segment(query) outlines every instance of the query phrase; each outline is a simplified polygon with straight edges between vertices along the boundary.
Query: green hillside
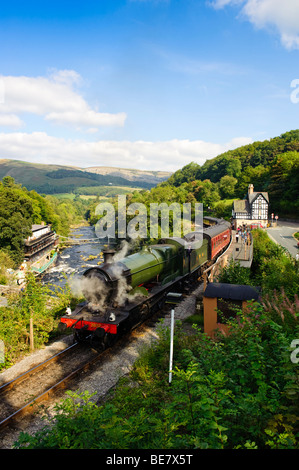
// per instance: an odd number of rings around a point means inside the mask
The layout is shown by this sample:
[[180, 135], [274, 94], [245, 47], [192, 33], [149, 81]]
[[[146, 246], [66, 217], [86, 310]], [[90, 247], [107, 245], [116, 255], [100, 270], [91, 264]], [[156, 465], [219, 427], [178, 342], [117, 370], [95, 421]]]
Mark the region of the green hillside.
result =
[[[73, 192], [75, 189], [94, 186], [95, 187], [111, 185], [114, 186], [132, 186], [132, 181], [121, 176], [103, 175], [89, 172], [73, 167], [30, 163], [16, 160], [0, 160], [0, 179], [6, 176], [12, 176], [16, 182], [20, 183], [29, 190], [36, 190], [38, 193], [51, 194]], [[155, 185], [146, 181], [135, 181], [134, 186], [146, 189], [149, 189]]]
[[268, 191], [270, 199], [270, 209], [279, 213], [280, 217], [299, 217], [299, 130], [293, 130], [273, 139], [253, 143], [224, 153], [212, 159], [208, 160], [201, 166], [192, 162], [173, 174], [164, 184], [187, 190], [199, 201], [210, 207], [216, 207], [221, 199], [243, 199], [247, 192], [248, 184], [252, 183], [256, 191]]

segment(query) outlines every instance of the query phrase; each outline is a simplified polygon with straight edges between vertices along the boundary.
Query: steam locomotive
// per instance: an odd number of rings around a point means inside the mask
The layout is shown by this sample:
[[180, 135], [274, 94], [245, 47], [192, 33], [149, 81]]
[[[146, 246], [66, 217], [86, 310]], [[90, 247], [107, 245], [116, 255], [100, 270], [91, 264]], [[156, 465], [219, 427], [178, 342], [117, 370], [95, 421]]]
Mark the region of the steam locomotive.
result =
[[122, 333], [131, 329], [143, 321], [163, 306], [168, 292], [183, 292], [190, 283], [197, 279], [202, 273], [229, 245], [231, 238], [231, 224], [225, 220], [206, 217], [204, 221], [204, 228], [202, 232], [191, 232], [182, 238], [172, 237], [160, 239], [157, 244], [146, 246], [138, 252], [116, 261], [111, 250], [104, 253], [104, 261], [102, 265], [90, 268], [84, 272], [82, 279], [82, 292], [86, 300], [76, 306], [74, 311], [61, 317], [59, 326], [62, 331], [72, 327], [76, 341], [83, 342], [88, 341], [97, 348], [105, 348], [110, 344]]

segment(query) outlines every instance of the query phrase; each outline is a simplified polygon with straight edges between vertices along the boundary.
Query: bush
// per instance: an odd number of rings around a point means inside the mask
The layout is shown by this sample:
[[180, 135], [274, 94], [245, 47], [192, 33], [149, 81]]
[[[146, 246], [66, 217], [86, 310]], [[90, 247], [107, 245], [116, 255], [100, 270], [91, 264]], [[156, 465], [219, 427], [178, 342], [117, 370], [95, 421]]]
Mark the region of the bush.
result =
[[7, 252], [3, 250], [0, 250], [0, 284], [6, 285], [8, 283], [11, 276], [8, 274], [8, 270], [13, 268], [14, 264], [14, 262]]
[[298, 263], [296, 264], [295, 259], [291, 257], [285, 249], [275, 243], [270, 239], [265, 231], [258, 229], [252, 231], [254, 243], [253, 260], [251, 269], [242, 267], [239, 262], [231, 261], [226, 267], [222, 268], [218, 277], [218, 282], [246, 285], [260, 286], [264, 294], [272, 295], [274, 290], [280, 291], [282, 288], [286, 296], [293, 300], [295, 295], [299, 292], [299, 276]]
[[255, 285], [261, 285], [264, 292], [270, 293], [275, 289], [279, 290], [283, 288], [287, 296], [293, 299], [295, 294], [299, 292], [299, 270], [294, 258], [282, 247], [273, 242], [268, 236], [266, 232], [260, 229], [252, 231], [254, 247], [254, 253], [251, 277], [258, 283]]
[[61, 310], [67, 306], [71, 299], [71, 292], [67, 285], [64, 289], [58, 288], [51, 292], [49, 287], [40, 283], [30, 271], [26, 278], [26, 286], [23, 292], [11, 295], [8, 301], [8, 306], [0, 309], [0, 328], [1, 338], [5, 345], [5, 362], [0, 365], [0, 370], [10, 366], [20, 355], [29, 351], [30, 347], [29, 340], [30, 318], [33, 317], [34, 344], [35, 348], [43, 346], [55, 332]]
[[80, 395], [68, 392], [68, 397], [57, 409], [58, 413], [48, 426], [34, 436], [22, 433], [15, 447], [22, 448], [154, 449], [180, 449], [289, 448], [298, 448], [299, 431], [297, 418], [299, 410], [298, 399], [298, 366], [290, 361], [290, 341], [299, 334], [298, 323], [296, 313], [296, 326], [292, 332], [259, 304], [253, 304], [246, 315], [239, 311], [238, 319], [230, 321], [230, 336], [219, 335], [215, 343], [199, 330], [189, 337], [183, 334], [180, 328], [176, 328], [173, 380], [170, 388], [168, 382], [169, 332], [166, 328], [160, 332], [160, 340], [152, 344], [136, 362], [130, 375], [121, 381], [119, 386], [104, 404], [97, 406], [86, 393]]
[[253, 281], [251, 277], [251, 274], [249, 269], [241, 266], [239, 261], [232, 261], [225, 267], [220, 269], [220, 272], [218, 276], [217, 281], [221, 283], [237, 284], [244, 285], [252, 285]]

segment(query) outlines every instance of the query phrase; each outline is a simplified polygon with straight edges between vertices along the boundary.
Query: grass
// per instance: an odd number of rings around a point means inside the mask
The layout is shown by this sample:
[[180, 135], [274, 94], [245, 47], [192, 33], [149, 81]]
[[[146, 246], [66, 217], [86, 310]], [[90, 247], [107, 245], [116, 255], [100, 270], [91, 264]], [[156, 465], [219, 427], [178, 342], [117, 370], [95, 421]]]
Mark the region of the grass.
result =
[[80, 189], [85, 190], [91, 194], [86, 194], [64, 193], [58, 193], [51, 195], [60, 199], [67, 199], [74, 200], [74, 198], [79, 196], [79, 198], [84, 200], [91, 199], [95, 199], [98, 195], [103, 199], [108, 199], [114, 197], [119, 194], [127, 194], [134, 191], [139, 191], [143, 188], [128, 187], [124, 186], [103, 186], [99, 187], [93, 186], [95, 187], [81, 188], [77, 188], [80, 192]]
[[192, 325], [194, 324], [198, 326], [203, 326], [203, 315], [202, 313], [199, 313], [192, 315], [188, 317], [185, 321], [185, 322], [190, 324]]

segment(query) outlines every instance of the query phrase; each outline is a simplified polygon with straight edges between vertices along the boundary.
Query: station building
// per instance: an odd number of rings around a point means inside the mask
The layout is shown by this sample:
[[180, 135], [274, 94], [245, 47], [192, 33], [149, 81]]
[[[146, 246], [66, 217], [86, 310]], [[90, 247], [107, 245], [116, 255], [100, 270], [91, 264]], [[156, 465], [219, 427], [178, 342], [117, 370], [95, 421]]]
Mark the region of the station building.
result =
[[36, 261], [56, 247], [58, 243], [58, 237], [54, 231], [52, 230], [50, 225], [42, 224], [33, 224], [32, 227], [32, 234], [26, 239], [24, 243], [25, 253], [25, 260], [31, 264]]
[[242, 225], [246, 225], [252, 228], [263, 227], [261, 228], [267, 227], [268, 220], [269, 197], [267, 192], [255, 192], [253, 184], [249, 184], [248, 188], [248, 192], [246, 198], [242, 200], [238, 200], [234, 201], [233, 205], [232, 214], [232, 219], [233, 227], [235, 230]]

